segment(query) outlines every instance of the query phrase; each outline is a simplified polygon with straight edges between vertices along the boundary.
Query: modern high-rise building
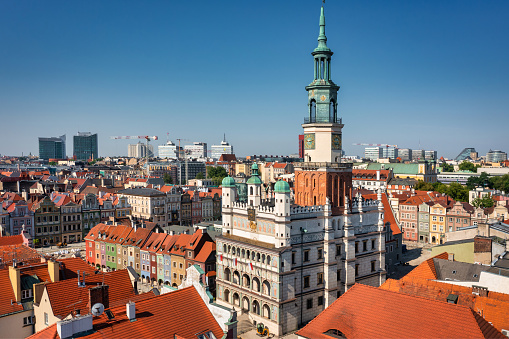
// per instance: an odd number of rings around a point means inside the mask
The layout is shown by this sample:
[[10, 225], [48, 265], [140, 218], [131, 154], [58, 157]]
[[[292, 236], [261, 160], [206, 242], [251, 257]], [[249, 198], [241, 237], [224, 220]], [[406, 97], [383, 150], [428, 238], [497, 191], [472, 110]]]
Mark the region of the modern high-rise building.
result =
[[191, 145], [186, 145], [184, 146], [184, 150], [188, 158], [196, 159], [205, 158], [207, 157], [207, 143], [199, 142], [195, 142]]
[[[158, 154], [159, 158], [166, 159], [177, 159], [179, 154], [178, 155], [178, 150], [179, 146], [178, 146], [171, 141], [169, 141], [164, 145], [159, 145], [158, 148]], [[181, 147], [180, 150], [182, 150]]]
[[425, 151], [425, 160], [437, 160], [437, 151], [429, 150], [427, 151]]
[[471, 154], [473, 153], [477, 153], [475, 149], [476, 148], [464, 148], [455, 159], [457, 161], [461, 161], [471, 158]]
[[383, 158], [396, 159], [398, 156], [398, 148], [392, 147], [384, 147], [383, 150]]
[[407, 148], [399, 148], [398, 151], [398, 157], [401, 158], [402, 161], [408, 161], [412, 160], [412, 150]]
[[97, 134], [92, 134], [89, 132], [78, 132], [78, 134], [73, 137], [73, 155], [76, 160], [93, 160], [98, 158], [98, 138]]
[[366, 147], [365, 150], [365, 158], [368, 159], [372, 160], [376, 160], [383, 157], [383, 147]]
[[233, 147], [233, 146], [229, 144], [226, 140], [226, 138], [224, 138], [220, 145], [212, 145], [211, 148], [211, 158], [218, 160], [221, 156], [223, 154], [234, 154]]
[[298, 152], [299, 158], [304, 158], [304, 135], [302, 134], [298, 136], [299, 154]]
[[417, 161], [426, 159], [425, 158], [425, 151], [423, 150], [412, 150], [412, 155], [411, 157], [412, 161]]
[[43, 137], [39, 137], [39, 157], [44, 160], [55, 159], [66, 159], [66, 136], [65, 134], [59, 137], [48, 137], [50, 138]]
[[[143, 158], [147, 156], [147, 145], [141, 142], [136, 143], [138, 144], [129, 144], [128, 147], [128, 157], [137, 158]], [[148, 157], [153, 157], [153, 145], [148, 145]]]
[[501, 162], [507, 160], [507, 153], [499, 150], [493, 150], [489, 149], [491, 150], [486, 154], [486, 161], [489, 162]]

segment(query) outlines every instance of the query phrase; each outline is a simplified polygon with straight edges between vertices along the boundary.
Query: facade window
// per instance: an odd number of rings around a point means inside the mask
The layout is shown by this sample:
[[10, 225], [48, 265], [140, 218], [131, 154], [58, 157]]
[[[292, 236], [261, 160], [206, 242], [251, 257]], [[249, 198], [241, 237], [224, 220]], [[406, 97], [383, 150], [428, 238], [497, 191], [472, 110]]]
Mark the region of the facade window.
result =
[[317, 273], [317, 285], [319, 285], [323, 284], [323, 273]]
[[436, 226], [434, 223], [432, 226], [432, 230], [435, 231], [437, 230]]
[[318, 306], [319, 306], [323, 305], [324, 301], [324, 300], [323, 296], [319, 296], [318, 299]]
[[363, 243], [363, 251], [367, 251], [367, 240], [364, 240]]
[[22, 299], [24, 299], [31, 298], [32, 296], [32, 290], [30, 289], [26, 290], [22, 290]]
[[309, 261], [309, 250], [305, 250], [303, 254], [304, 254], [304, 260], [302, 261], [307, 262]]
[[311, 309], [313, 306], [313, 299], [309, 298], [311, 299], [307, 299], [306, 303], [306, 307], [307, 309]]
[[341, 254], [341, 246], [342, 245], [338, 244], [336, 246], [336, 256], [340, 256]]
[[29, 317], [24, 317], [23, 320], [23, 324], [24, 326], [33, 324], [33, 317], [31, 316], [27, 316]]
[[372, 239], [371, 242], [371, 249], [374, 250], [375, 249], [375, 245], [376, 243], [375, 239]]
[[292, 258], [291, 256], [292, 264], [295, 264], [296, 256], [296, 252], [292, 252]]
[[45, 311], [44, 316], [44, 323], [47, 327], [48, 326], [49, 322], [48, 312], [47, 314]]
[[355, 253], [358, 253], [358, 242], [355, 242]]
[[371, 272], [375, 272], [376, 266], [376, 261], [371, 261]]
[[303, 279], [304, 284], [304, 288], [309, 288], [310, 286], [310, 276], [305, 276], [303, 277], [304, 281]]
[[358, 276], [359, 274], [359, 264], [356, 264], [355, 267], [355, 276]]
[[437, 221], [437, 217], [435, 216], [433, 216], [432, 219], [432, 221]]
[[340, 281], [341, 279], [341, 271], [339, 268], [337, 271], [337, 281]]
[[323, 259], [323, 250], [322, 248], [318, 248], [317, 251], [318, 260], [319, 259]]

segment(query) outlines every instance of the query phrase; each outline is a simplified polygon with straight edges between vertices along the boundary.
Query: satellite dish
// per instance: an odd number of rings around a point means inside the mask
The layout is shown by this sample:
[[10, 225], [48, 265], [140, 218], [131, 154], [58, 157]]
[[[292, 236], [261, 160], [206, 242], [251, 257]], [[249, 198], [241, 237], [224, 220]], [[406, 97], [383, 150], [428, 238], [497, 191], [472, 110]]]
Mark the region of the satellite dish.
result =
[[105, 308], [103, 304], [101, 303], [97, 303], [92, 306], [91, 313], [95, 316], [99, 316], [103, 314]]

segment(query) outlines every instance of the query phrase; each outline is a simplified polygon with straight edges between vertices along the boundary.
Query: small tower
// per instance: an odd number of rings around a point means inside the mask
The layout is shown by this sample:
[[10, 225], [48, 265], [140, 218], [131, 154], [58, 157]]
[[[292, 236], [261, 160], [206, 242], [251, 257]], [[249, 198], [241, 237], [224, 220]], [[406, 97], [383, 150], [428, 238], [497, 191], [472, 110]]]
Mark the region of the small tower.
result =
[[275, 210], [276, 216], [290, 216], [290, 186], [286, 181], [280, 180], [274, 185], [275, 203]]
[[251, 206], [256, 207], [260, 205], [261, 201], [261, 190], [262, 182], [259, 176], [258, 169], [258, 165], [255, 163], [253, 163], [252, 168], [252, 176], [248, 179], [247, 183], [248, 195], [248, 204]]
[[226, 230], [226, 233], [231, 233], [233, 225], [233, 205], [236, 200], [236, 187], [235, 182], [233, 178], [227, 175], [222, 181], [222, 212], [223, 226], [223, 230]]

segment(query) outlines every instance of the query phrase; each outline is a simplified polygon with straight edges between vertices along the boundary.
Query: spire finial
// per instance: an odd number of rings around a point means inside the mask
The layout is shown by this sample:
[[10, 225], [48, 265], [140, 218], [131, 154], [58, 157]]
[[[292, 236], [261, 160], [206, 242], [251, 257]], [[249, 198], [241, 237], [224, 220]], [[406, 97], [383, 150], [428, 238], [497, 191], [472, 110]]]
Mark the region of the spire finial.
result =
[[320, 19], [319, 22], [320, 28], [318, 40], [318, 47], [314, 50], [317, 51], [330, 51], [326, 44], [327, 40], [325, 33], [325, 25], [324, 6], [325, 2], [326, 1], [322, 0], [323, 2], [321, 9]]

